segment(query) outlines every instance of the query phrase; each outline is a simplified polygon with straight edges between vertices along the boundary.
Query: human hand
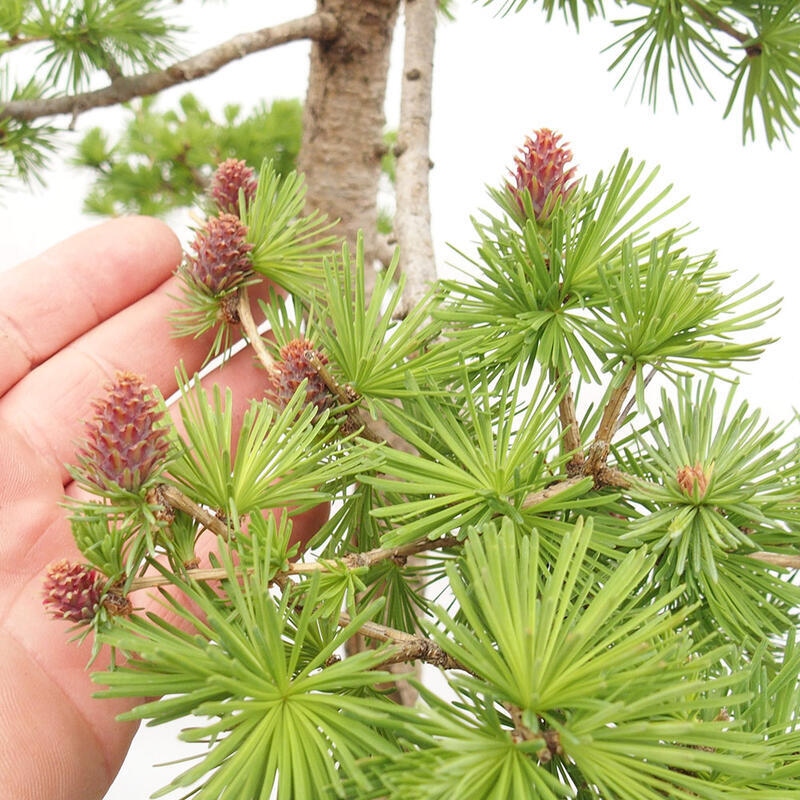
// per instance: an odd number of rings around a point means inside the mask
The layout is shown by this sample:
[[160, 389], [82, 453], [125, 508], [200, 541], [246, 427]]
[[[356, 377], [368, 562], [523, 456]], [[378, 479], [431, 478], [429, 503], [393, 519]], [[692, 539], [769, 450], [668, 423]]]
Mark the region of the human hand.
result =
[[[171, 276], [181, 257], [179, 242], [164, 224], [147, 218], [118, 219], [81, 233], [16, 268], [0, 273], [0, 602], [0, 788], [8, 800], [90, 800], [103, 797], [124, 759], [136, 726], [115, 721], [115, 716], [131, 706], [127, 702], [95, 699], [87, 667], [91, 642], [71, 643], [64, 623], [47, 618], [42, 607], [42, 576], [48, 564], [64, 558], [80, 561], [61, 502], [64, 495], [76, 492], [64, 464], [71, 461], [93, 398], [101, 394], [104, 385], [120, 368], [138, 373], [168, 396], [177, 388], [173, 368], [182, 359], [189, 374], [199, 368], [208, 351], [209, 339], [173, 339], [167, 318], [178, 292]], [[221, 376], [241, 403], [235, 418], [240, 420], [247, 398], [263, 394], [264, 374], [253, 367], [251, 356], [245, 350], [227, 365]], [[312, 515], [296, 519], [295, 534], [312, 529], [319, 521]], [[104, 667], [102, 655], [94, 665]]]

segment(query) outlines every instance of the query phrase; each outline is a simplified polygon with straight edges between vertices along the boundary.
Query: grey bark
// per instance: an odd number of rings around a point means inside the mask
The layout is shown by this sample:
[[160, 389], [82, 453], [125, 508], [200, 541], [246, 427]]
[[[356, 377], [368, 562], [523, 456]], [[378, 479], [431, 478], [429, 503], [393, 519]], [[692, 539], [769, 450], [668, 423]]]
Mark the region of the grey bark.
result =
[[397, 159], [396, 181], [397, 205], [395, 228], [400, 250], [400, 265], [406, 281], [399, 313], [408, 313], [421, 299], [436, 277], [436, 268], [432, 237], [429, 195], [429, 171], [432, 165], [429, 151], [430, 127], [432, 112], [432, 86], [437, 0], [406, 0], [404, 8], [405, 34], [400, 120], [396, 149]]

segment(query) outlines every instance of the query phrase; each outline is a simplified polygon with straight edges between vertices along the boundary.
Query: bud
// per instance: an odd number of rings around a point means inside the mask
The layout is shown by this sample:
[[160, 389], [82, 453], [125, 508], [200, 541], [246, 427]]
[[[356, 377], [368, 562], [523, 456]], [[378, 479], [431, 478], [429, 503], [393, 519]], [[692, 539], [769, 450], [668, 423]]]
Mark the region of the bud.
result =
[[218, 216], [207, 219], [204, 229], [199, 230], [191, 247], [195, 254], [187, 256], [186, 272], [198, 284], [203, 286], [213, 295], [219, 295], [241, 284], [253, 272], [249, 253], [253, 248], [252, 244], [246, 241], [247, 227], [233, 214], [223, 213]]
[[269, 385], [266, 392], [267, 399], [278, 408], [285, 408], [303, 380], [307, 378], [306, 393], [306, 404], [315, 406], [320, 413], [334, 405], [336, 399], [318, 372], [306, 357], [306, 353], [314, 353], [322, 365], [327, 365], [328, 359], [324, 354], [315, 350], [313, 344], [308, 339], [294, 339], [280, 349], [280, 361], [275, 363], [269, 373]]
[[688, 496], [693, 498], [696, 496], [698, 500], [702, 500], [705, 496], [713, 469], [712, 467], [706, 472], [698, 461], [693, 467], [687, 466], [681, 467], [677, 472], [676, 476], [677, 482], [681, 490]]
[[519, 155], [515, 157], [516, 171], [510, 171], [515, 181], [507, 185], [521, 211], [525, 212], [524, 195], [526, 190], [530, 193], [535, 219], [540, 222], [546, 221], [558, 199], [566, 201], [576, 188], [578, 182], [573, 179], [576, 167], [566, 169], [566, 165], [572, 160], [573, 154], [567, 147], [560, 144], [561, 136], [549, 129], [543, 128], [534, 133], [534, 139], [526, 138]]
[[134, 611], [132, 603], [128, 597], [112, 589], [104, 597], [102, 603], [104, 609], [109, 616], [130, 616]]
[[118, 372], [114, 380], [108, 384], [106, 397], [93, 403], [95, 416], [86, 426], [86, 440], [77, 454], [83, 478], [104, 492], [121, 488], [135, 493], [155, 475], [159, 473], [167, 457], [169, 449], [168, 434], [163, 422], [165, 414], [152, 393], [139, 376], [128, 372]]
[[75, 623], [87, 623], [94, 617], [99, 606], [102, 592], [101, 581], [99, 573], [87, 565], [71, 562], [65, 559], [50, 565], [47, 570], [43, 588], [43, 606], [54, 618], [66, 620]]
[[231, 158], [224, 161], [219, 164], [212, 178], [210, 192], [220, 212], [233, 215], [239, 217], [239, 190], [243, 190], [245, 201], [249, 204], [255, 195], [257, 186], [257, 182], [254, 170], [248, 166], [245, 161]]

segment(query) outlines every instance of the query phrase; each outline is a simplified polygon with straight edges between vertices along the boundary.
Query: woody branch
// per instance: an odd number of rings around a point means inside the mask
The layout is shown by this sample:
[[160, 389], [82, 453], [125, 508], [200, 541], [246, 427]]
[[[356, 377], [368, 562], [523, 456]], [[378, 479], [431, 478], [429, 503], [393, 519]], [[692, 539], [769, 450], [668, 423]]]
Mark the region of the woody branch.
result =
[[108, 85], [102, 89], [55, 97], [11, 101], [0, 108], [0, 121], [10, 118], [21, 121], [29, 121], [42, 117], [66, 114], [74, 116], [86, 110], [116, 105], [140, 97], [155, 94], [167, 88], [199, 79], [217, 71], [229, 63], [253, 53], [298, 40], [330, 41], [336, 38], [339, 28], [336, 18], [331, 14], [320, 12], [271, 27], [238, 35], [218, 45], [163, 69], [135, 76], [115, 76]]

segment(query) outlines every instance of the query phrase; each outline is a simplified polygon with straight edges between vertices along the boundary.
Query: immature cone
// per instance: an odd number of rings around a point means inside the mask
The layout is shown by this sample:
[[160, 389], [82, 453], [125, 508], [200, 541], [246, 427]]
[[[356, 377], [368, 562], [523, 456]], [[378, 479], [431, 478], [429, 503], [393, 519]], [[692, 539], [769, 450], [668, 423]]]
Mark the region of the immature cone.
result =
[[704, 499], [711, 476], [711, 469], [705, 471], [702, 465], [698, 462], [693, 466], [683, 466], [677, 472], [676, 476], [677, 482], [682, 491], [689, 497], [694, 497], [696, 492], [697, 499]]
[[129, 372], [118, 372], [114, 380], [107, 385], [107, 396], [93, 403], [95, 417], [86, 425], [86, 440], [77, 454], [83, 476], [88, 482], [105, 491], [121, 488], [135, 493], [161, 470], [168, 454], [169, 446], [167, 431], [163, 423], [165, 413], [160, 407], [151, 390], [140, 377]]
[[101, 579], [99, 574], [89, 566], [64, 559], [50, 565], [47, 570], [43, 588], [43, 606], [53, 617], [75, 623], [87, 623], [94, 617], [100, 604], [101, 593]]
[[247, 165], [245, 161], [231, 158], [224, 161], [219, 164], [212, 178], [210, 193], [220, 212], [239, 216], [239, 189], [243, 191], [245, 200], [248, 205], [256, 194], [257, 182], [254, 170]]
[[187, 256], [186, 271], [195, 283], [204, 287], [211, 294], [216, 296], [236, 287], [252, 274], [252, 266], [249, 254], [254, 245], [246, 241], [247, 227], [233, 214], [223, 213], [216, 217], [212, 217], [207, 220], [204, 228], [199, 230], [191, 247], [195, 254]]
[[306, 393], [306, 404], [315, 406], [320, 413], [334, 405], [336, 399], [318, 372], [306, 357], [307, 353], [314, 353], [322, 365], [327, 365], [328, 360], [325, 355], [315, 350], [313, 345], [309, 340], [302, 338], [292, 340], [280, 349], [280, 361], [275, 363], [269, 373], [269, 383], [266, 393], [267, 399], [278, 408], [285, 408], [303, 380], [307, 378]]
[[573, 179], [576, 167], [565, 168], [573, 157], [572, 152], [565, 146], [560, 144], [561, 136], [549, 129], [543, 128], [535, 132], [533, 138], [527, 138], [515, 160], [516, 170], [511, 171], [514, 183], [507, 184], [521, 211], [525, 214], [524, 195], [526, 190], [530, 192], [534, 214], [537, 221], [544, 222], [549, 216], [557, 200], [566, 201], [575, 189], [578, 182]]

